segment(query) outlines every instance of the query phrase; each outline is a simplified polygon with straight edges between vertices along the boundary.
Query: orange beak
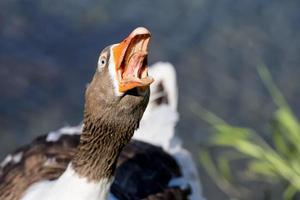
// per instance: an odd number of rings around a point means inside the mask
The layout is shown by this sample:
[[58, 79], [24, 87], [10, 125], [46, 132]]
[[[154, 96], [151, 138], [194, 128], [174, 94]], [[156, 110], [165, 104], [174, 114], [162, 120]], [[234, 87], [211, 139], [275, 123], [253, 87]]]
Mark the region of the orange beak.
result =
[[117, 78], [119, 85], [119, 92], [125, 92], [134, 88], [138, 87], [143, 90], [147, 88], [154, 80], [154, 79], [148, 76], [147, 56], [148, 54], [148, 46], [151, 35], [149, 31], [146, 28], [140, 27], [134, 30], [128, 37], [118, 44], [114, 45], [112, 50], [113, 52], [113, 56], [115, 63]]

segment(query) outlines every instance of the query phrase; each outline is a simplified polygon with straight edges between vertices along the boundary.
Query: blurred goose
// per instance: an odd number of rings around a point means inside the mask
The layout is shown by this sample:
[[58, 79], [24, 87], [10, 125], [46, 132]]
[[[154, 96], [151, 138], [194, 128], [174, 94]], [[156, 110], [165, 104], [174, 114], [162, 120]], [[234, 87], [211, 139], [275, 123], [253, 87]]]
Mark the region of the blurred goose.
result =
[[[149, 97], [149, 86], [153, 80], [147, 74], [146, 52], [150, 36], [149, 31], [143, 28], [137, 28], [121, 43], [105, 48], [100, 55], [96, 72], [92, 81], [87, 89], [83, 124], [76, 127], [66, 127], [35, 139], [30, 145], [23, 147], [6, 157], [0, 166], [0, 200], [73, 199], [77, 200], [90, 199], [160, 199], [202, 199], [196, 170], [189, 154], [178, 142], [172, 143], [174, 136], [174, 129], [178, 116], [176, 109], [177, 105], [177, 92], [175, 72], [172, 66], [160, 63], [152, 68], [150, 74], [157, 75], [158, 79], [153, 88], [150, 103], [137, 131], [134, 136], [135, 140], [129, 141], [134, 131], [138, 126]], [[170, 117], [164, 122], [154, 117], [156, 113]], [[152, 123], [153, 133], [149, 128]]]
[[200, 181], [196, 166], [190, 153], [182, 147], [182, 142], [180, 138], [175, 135], [175, 129], [179, 116], [177, 111], [178, 95], [178, 89], [175, 69], [172, 64], [165, 62], [159, 62], [149, 67], [149, 74], [153, 77], [155, 77], [155, 82], [150, 86], [151, 90], [150, 100], [142, 119], [140, 123], [140, 128], [135, 133], [133, 137], [134, 139], [162, 147], [165, 151], [175, 159], [180, 168], [182, 175], [181, 177], [172, 179], [169, 185], [175, 185], [185, 189], [184, 185], [189, 186], [191, 190], [191, 192], [188, 197], [192, 200], [204, 200], [202, 194]]

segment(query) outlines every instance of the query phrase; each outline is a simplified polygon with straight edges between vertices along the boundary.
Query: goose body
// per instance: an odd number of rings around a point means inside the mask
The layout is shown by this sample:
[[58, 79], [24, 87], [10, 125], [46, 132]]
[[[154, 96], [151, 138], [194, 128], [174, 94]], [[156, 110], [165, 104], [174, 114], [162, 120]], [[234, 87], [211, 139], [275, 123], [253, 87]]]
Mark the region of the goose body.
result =
[[[177, 89], [174, 69], [170, 66], [163, 66], [152, 67], [150, 73], [158, 77], [158, 82], [153, 85], [153, 91], [150, 97], [150, 103], [140, 123], [140, 127], [135, 133], [132, 140], [127, 142], [120, 150], [118, 155], [107, 156], [104, 162], [113, 163], [110, 168], [104, 164], [105, 171], [109, 176], [102, 172], [102, 168], [88, 172], [90, 167], [83, 167], [84, 172], [75, 168], [84, 164], [89, 161], [82, 162], [90, 155], [84, 154], [74, 168], [73, 163], [82, 143], [82, 138], [86, 128], [85, 120], [81, 125], [73, 127], [66, 127], [39, 137], [30, 144], [19, 149], [7, 157], [0, 165], [0, 199], [7, 200], [51, 200], [70, 199], [74, 200], [127, 199], [190, 199], [194, 200], [202, 198], [197, 172], [194, 164], [189, 153], [183, 148], [174, 135], [174, 128], [178, 119], [177, 108]], [[120, 95], [120, 90], [116, 90], [117, 83], [114, 84], [113, 94]], [[161, 77], [157, 74], [169, 74], [168, 77]], [[111, 160], [115, 156], [115, 165]], [[97, 161], [99, 166], [104, 163]], [[87, 141], [92, 140], [87, 137]], [[168, 73], [159, 70], [168, 71]]]

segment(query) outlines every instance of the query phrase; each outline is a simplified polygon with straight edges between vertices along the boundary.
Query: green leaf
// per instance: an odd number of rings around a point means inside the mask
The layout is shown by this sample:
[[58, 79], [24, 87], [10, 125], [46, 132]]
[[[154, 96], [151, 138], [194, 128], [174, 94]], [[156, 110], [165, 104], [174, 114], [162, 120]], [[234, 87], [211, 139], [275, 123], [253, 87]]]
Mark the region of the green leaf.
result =
[[284, 196], [284, 200], [292, 200], [298, 190], [297, 188], [296, 188], [292, 185], [288, 185], [288, 186], [285, 190], [283, 196]]
[[263, 160], [256, 160], [258, 161], [253, 161], [249, 163], [248, 169], [252, 172], [266, 176], [272, 178], [278, 179], [280, 178], [278, 174], [277, 174], [275, 170], [270, 163], [267, 162]]
[[224, 177], [225, 178], [229, 181], [232, 181], [232, 176], [230, 166], [228, 161], [227, 158], [223, 157], [219, 157], [218, 160], [218, 168], [220, 172]]
[[277, 120], [273, 120], [271, 124], [272, 135], [272, 139], [275, 147], [278, 152], [282, 155], [285, 156], [289, 156], [290, 154], [290, 149], [289, 144], [286, 140], [285, 137], [281, 131], [280, 126]]
[[215, 179], [218, 179], [219, 175], [217, 174], [219, 174], [217, 168], [216, 169], [215, 165], [212, 160], [210, 155], [209, 155], [208, 151], [204, 150], [202, 150], [201, 152], [200, 150], [199, 157], [201, 162], [203, 166], [211, 177]]
[[272, 97], [273, 100], [278, 107], [288, 107], [288, 105], [284, 97], [276, 86], [268, 69], [264, 64], [260, 64], [257, 68], [258, 73], [266, 88], [269, 92]]
[[279, 128], [283, 130], [285, 133], [287, 138], [299, 151], [300, 153], [300, 126], [296, 117], [291, 113], [289, 109], [285, 108], [280, 108], [275, 114], [275, 119], [277, 120]]

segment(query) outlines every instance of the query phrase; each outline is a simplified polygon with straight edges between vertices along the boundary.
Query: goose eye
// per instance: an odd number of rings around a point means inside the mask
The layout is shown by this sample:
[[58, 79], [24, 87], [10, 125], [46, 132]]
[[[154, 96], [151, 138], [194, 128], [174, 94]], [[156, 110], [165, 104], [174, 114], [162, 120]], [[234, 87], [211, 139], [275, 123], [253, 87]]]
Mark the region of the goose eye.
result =
[[101, 56], [103, 57], [100, 57], [98, 64], [98, 68], [100, 72], [102, 68], [105, 67], [105, 66], [107, 62], [107, 58], [105, 56]]
[[106, 59], [105, 58], [101, 58], [100, 63], [101, 66], [104, 66], [106, 63]]

